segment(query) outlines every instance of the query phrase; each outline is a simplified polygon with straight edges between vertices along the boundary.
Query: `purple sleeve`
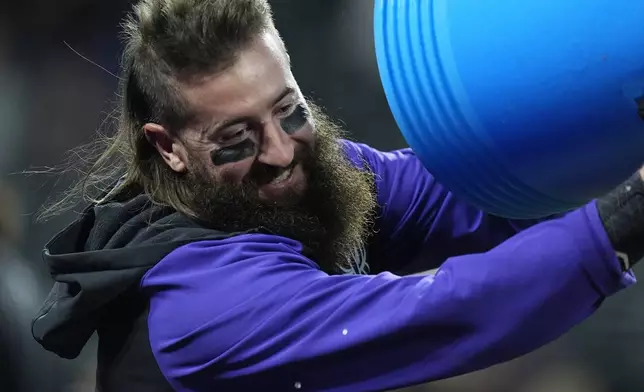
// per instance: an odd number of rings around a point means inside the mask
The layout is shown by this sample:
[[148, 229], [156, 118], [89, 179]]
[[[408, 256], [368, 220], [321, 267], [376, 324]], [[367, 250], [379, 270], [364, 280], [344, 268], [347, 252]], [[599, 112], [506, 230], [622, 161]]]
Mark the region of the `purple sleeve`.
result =
[[[357, 164], [361, 161], [366, 162], [375, 175], [378, 201], [381, 211], [378, 222], [380, 250], [389, 259], [389, 264], [381, 265], [381, 269], [398, 271], [420, 259], [419, 268], [424, 270], [437, 267], [448, 257], [465, 254], [485, 252], [514, 235], [518, 232], [539, 222], [531, 220], [510, 220], [487, 214], [456, 197], [437, 181], [426, 169], [410, 148], [388, 152], [383, 152], [363, 144], [345, 142], [345, 148], [350, 159]], [[400, 256], [393, 260], [392, 255]]]
[[635, 281], [631, 274], [622, 272], [598, 218], [593, 203], [564, 217], [537, 225], [522, 232], [487, 253], [454, 257], [448, 260], [435, 276], [398, 276], [388, 273], [371, 276], [348, 275], [328, 276], [300, 254], [299, 243], [283, 238], [265, 235], [245, 235], [219, 241], [205, 241], [183, 246], [166, 257], [143, 278], [142, 287], [150, 296], [149, 333], [152, 349], [162, 372], [178, 391], [249, 390], [286, 391], [290, 390], [359, 391], [385, 390], [457, 375], [494, 365], [531, 351], [555, 339], [589, 316], [605, 298]]

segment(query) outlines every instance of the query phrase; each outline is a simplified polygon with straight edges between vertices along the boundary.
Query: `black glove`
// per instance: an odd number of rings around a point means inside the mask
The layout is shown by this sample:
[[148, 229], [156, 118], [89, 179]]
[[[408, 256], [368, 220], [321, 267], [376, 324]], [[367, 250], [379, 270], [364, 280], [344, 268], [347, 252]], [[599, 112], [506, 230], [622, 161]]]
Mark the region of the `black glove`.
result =
[[644, 181], [639, 172], [624, 183], [597, 201], [598, 212], [612, 244], [625, 270], [629, 269], [644, 256]]

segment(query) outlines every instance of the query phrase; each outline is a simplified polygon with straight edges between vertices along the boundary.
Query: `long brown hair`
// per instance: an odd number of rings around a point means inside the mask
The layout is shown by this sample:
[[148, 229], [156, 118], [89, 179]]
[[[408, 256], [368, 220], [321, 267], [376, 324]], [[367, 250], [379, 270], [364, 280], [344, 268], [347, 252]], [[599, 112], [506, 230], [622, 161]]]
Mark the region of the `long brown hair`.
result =
[[[193, 119], [193, 114], [180, 93], [180, 86], [204, 75], [210, 75], [225, 69], [233, 64], [239, 52], [263, 31], [274, 28], [270, 6], [266, 0], [141, 0], [124, 22], [122, 36], [124, 47], [121, 64], [117, 114], [118, 122], [114, 135], [100, 135], [93, 141], [72, 151], [69, 169], [81, 172], [81, 178], [64, 193], [60, 199], [43, 207], [37, 218], [44, 220], [68, 210], [81, 202], [100, 203], [106, 196], [132, 189], [145, 192], [154, 203], [169, 206], [188, 214], [186, 189], [182, 184], [181, 175], [171, 170], [145, 137], [142, 128], [146, 122], [159, 123], [175, 135]], [[79, 168], [78, 163], [85, 163], [87, 167]]]

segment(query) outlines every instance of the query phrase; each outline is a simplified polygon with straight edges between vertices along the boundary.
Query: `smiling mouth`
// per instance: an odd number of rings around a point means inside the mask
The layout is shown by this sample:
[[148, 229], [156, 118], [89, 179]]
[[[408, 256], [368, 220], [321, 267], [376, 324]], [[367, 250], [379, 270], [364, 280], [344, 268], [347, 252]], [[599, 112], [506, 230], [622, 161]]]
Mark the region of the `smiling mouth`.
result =
[[293, 172], [294, 166], [291, 166], [287, 168], [282, 170], [281, 173], [272, 180], [271, 180], [269, 184], [272, 185], [278, 185], [284, 182], [290, 178]]
[[285, 168], [277, 169], [272, 173], [276, 175], [267, 182], [260, 186], [258, 190], [260, 198], [275, 204], [285, 206], [290, 205], [294, 205], [300, 201], [305, 191], [306, 181], [302, 169], [297, 163]]

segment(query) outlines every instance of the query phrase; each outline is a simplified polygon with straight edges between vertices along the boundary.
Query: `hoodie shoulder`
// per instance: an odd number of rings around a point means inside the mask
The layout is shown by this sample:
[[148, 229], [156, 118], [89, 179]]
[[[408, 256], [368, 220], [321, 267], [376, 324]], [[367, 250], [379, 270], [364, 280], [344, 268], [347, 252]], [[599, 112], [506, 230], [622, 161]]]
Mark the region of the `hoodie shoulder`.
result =
[[98, 327], [100, 316], [116, 299], [137, 289], [143, 275], [173, 250], [189, 243], [202, 240], [215, 240], [237, 235], [210, 229], [171, 209], [151, 203], [146, 196], [140, 195], [126, 201], [115, 201], [87, 208], [76, 221], [63, 230], [48, 243], [43, 252], [43, 258], [55, 283], [45, 303], [32, 324], [33, 335], [45, 348], [65, 358], [75, 358]]

